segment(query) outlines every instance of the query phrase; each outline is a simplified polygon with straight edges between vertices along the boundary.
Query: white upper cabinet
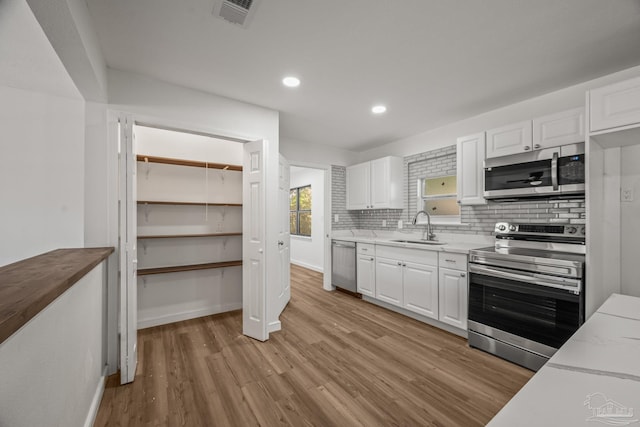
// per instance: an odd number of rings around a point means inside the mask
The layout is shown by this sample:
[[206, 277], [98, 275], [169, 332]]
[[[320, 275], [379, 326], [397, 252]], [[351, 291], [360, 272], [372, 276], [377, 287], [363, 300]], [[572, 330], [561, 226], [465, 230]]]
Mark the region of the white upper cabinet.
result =
[[527, 121], [521, 122], [486, 131], [486, 158], [490, 158], [526, 152], [532, 150], [532, 121]]
[[589, 91], [590, 123], [590, 131], [594, 132], [619, 127], [631, 125], [640, 124], [640, 77], [628, 80]]
[[533, 120], [533, 148], [534, 150], [581, 142], [585, 141], [585, 111], [583, 107], [579, 108], [548, 115]]
[[371, 209], [399, 209], [403, 208], [402, 170], [403, 166], [402, 158], [389, 156], [383, 158], [347, 167], [346, 172], [346, 208], [350, 210]]
[[370, 161], [352, 166], [346, 168], [346, 203], [347, 209], [366, 209], [370, 208], [370, 178], [371, 174]]
[[488, 203], [483, 197], [484, 183], [484, 176], [483, 161], [485, 157], [485, 132], [457, 138], [457, 192], [458, 202], [462, 205], [475, 205]]

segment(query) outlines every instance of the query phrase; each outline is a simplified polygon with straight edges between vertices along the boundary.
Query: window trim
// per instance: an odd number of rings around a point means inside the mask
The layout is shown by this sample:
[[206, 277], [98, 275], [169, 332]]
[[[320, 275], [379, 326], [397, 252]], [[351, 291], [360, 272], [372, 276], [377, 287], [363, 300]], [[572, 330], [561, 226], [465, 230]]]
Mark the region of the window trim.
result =
[[291, 213], [296, 213], [296, 228], [295, 233], [291, 232], [290, 235], [298, 237], [311, 238], [313, 230], [311, 227], [311, 234], [300, 234], [300, 213], [306, 213], [308, 212], [311, 217], [313, 204], [313, 198], [311, 201], [311, 209], [300, 209], [300, 190], [302, 189], [309, 188], [311, 191], [311, 184], [302, 186], [290, 188], [290, 195], [292, 190], [296, 190], [296, 209], [291, 211], [291, 204], [290, 207], [290, 219], [291, 217]]

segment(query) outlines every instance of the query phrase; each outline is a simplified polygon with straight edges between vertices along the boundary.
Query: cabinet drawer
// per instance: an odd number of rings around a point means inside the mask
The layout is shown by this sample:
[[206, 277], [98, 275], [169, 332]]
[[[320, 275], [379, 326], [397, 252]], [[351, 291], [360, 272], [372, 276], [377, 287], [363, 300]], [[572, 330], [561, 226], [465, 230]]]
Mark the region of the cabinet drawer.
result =
[[374, 244], [362, 243], [357, 243], [357, 253], [360, 254], [374, 256], [375, 254], [375, 246]]
[[388, 246], [380, 245], [376, 245], [376, 256], [384, 257], [409, 262], [413, 262], [426, 265], [438, 266], [438, 252], [434, 251]]
[[467, 255], [465, 254], [452, 253], [444, 252], [439, 252], [439, 267], [443, 268], [447, 268], [457, 270], [467, 271]]

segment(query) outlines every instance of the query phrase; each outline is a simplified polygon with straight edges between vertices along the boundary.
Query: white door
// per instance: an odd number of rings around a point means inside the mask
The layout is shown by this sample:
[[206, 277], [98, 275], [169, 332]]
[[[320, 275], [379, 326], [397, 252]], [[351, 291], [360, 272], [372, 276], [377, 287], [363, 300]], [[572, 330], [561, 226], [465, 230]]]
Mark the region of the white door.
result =
[[357, 266], [356, 270], [357, 274], [357, 292], [371, 297], [375, 297], [375, 257], [368, 254], [357, 254]]
[[131, 117], [121, 116], [119, 120], [119, 145], [120, 189], [119, 193], [120, 215], [120, 334], [120, 356], [121, 384], [129, 383], [134, 380], [137, 364], [137, 224], [136, 204], [137, 200], [136, 191], [136, 165], [134, 131], [134, 125]]
[[463, 271], [440, 268], [439, 275], [439, 303], [440, 311], [439, 316], [441, 321], [464, 330], [467, 330], [467, 305], [468, 293], [467, 274]]
[[371, 179], [370, 170], [370, 162], [366, 162], [364, 163], [346, 167], [346, 208], [351, 210], [358, 209], [367, 209], [371, 207], [370, 198], [370, 183]]
[[265, 215], [266, 211], [266, 190], [265, 186], [266, 178], [266, 141], [260, 140], [244, 144], [243, 176], [243, 333], [248, 336], [264, 342], [268, 337], [266, 315], [266, 265], [265, 261], [266, 239]]
[[397, 260], [377, 257], [375, 273], [376, 284], [375, 288], [376, 294], [376, 298], [394, 305], [402, 306], [403, 291], [402, 274], [402, 262]]
[[532, 147], [532, 121], [525, 121], [486, 131], [486, 158], [491, 158], [531, 151]]
[[485, 132], [480, 133], [463, 137], [457, 139], [457, 192], [458, 202], [462, 205], [471, 205], [486, 204], [487, 202], [483, 195], [484, 191], [484, 172], [483, 163], [485, 155]]
[[407, 262], [403, 264], [404, 273], [403, 278], [403, 296], [404, 308], [428, 317], [438, 319], [438, 267]]
[[280, 155], [279, 166], [279, 178], [280, 216], [280, 226], [278, 234], [278, 242], [280, 266], [279, 303], [278, 305], [280, 313], [282, 311], [290, 299], [290, 229], [289, 218], [290, 206], [289, 202], [290, 188], [290, 166], [286, 158]]

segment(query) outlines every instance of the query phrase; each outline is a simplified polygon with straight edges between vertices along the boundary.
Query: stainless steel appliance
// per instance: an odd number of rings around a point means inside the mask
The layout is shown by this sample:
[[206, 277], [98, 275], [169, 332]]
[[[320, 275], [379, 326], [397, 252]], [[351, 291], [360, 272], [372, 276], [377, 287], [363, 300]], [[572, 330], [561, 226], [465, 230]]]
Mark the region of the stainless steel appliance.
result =
[[579, 327], [584, 321], [585, 234], [584, 226], [525, 224], [498, 222], [495, 227], [496, 238], [495, 246], [470, 251], [469, 264], [469, 296], [468, 317], [469, 345], [499, 356], [533, 370], [538, 370]]
[[579, 143], [508, 156], [487, 159], [484, 164], [485, 182], [484, 197], [490, 199], [505, 199], [525, 197], [539, 197], [577, 195], [583, 195], [585, 191], [585, 170], [584, 143]]
[[332, 240], [332, 285], [352, 292], [357, 292], [356, 281], [356, 243], [348, 241]]

